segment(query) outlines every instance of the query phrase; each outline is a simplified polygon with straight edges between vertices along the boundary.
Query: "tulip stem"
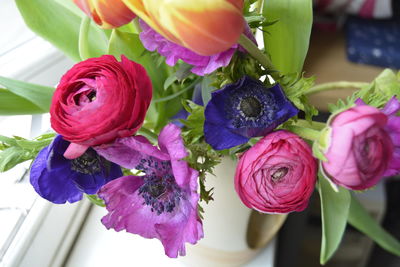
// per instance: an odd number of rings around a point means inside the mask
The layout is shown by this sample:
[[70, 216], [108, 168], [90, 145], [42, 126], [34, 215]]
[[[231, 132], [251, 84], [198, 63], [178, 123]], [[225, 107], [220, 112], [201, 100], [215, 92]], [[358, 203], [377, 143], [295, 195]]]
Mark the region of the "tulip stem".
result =
[[309, 140], [314, 141], [318, 139], [320, 134], [320, 131], [304, 127], [292, 125], [292, 126], [287, 127], [287, 131], [288, 130], [296, 134], [305, 139]]
[[363, 82], [355, 82], [344, 81], [340, 81], [336, 82], [332, 82], [320, 84], [315, 86], [311, 88], [304, 94], [309, 95], [324, 91], [339, 89], [345, 89], [354, 88], [359, 89], [365, 86], [369, 85], [369, 83]]
[[85, 60], [91, 57], [90, 55], [90, 51], [89, 47], [88, 38], [89, 31], [91, 20], [88, 16], [84, 16], [81, 22], [80, 28], [78, 45], [79, 51], [79, 55], [81, 59], [81, 60]]
[[271, 71], [275, 71], [275, 69], [272, 63], [268, 57], [258, 48], [256, 44], [243, 34], [239, 38], [238, 42], [252, 57], [259, 61], [259, 62], [266, 70]]

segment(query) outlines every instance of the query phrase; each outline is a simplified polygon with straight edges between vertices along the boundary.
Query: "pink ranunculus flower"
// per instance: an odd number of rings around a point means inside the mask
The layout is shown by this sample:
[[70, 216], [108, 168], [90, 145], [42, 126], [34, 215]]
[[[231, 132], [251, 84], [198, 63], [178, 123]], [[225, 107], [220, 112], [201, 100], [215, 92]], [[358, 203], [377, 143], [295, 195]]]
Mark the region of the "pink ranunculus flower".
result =
[[393, 130], [397, 129], [397, 136], [400, 131], [399, 122], [389, 122], [389, 112], [394, 102], [389, 103], [382, 111], [374, 107], [366, 105], [358, 100], [357, 105], [334, 116], [331, 120], [330, 126], [331, 130], [329, 143], [325, 154], [327, 161], [322, 162], [324, 172], [334, 183], [349, 189], [356, 190], [363, 190], [371, 187], [377, 184], [381, 179], [391, 168], [399, 170], [399, 159], [397, 155], [397, 163], [393, 162], [394, 148], [394, 143], [391, 136], [396, 134]]
[[242, 155], [236, 168], [235, 181], [235, 188], [241, 200], [247, 207], [252, 208], [265, 213], [285, 213], [304, 210], [307, 206], [311, 195], [314, 189], [316, 181], [317, 163], [308, 144], [298, 136], [288, 131], [280, 130], [269, 134], [262, 139], [255, 145]]
[[125, 176], [108, 183], [100, 189], [99, 196], [104, 200], [109, 213], [102, 218], [102, 222], [108, 229], [112, 228], [118, 231], [125, 230], [131, 233], [140, 235], [146, 238], [156, 238], [161, 241], [165, 249], [165, 253], [170, 257], [176, 257], [180, 255], [185, 255], [185, 242], [194, 244], [203, 237], [202, 223], [198, 215], [198, 207], [199, 195], [197, 191], [198, 183], [198, 172], [188, 166], [187, 162], [182, 159], [188, 155], [180, 135], [180, 128], [170, 123], [161, 132], [158, 139], [160, 148], [153, 146], [144, 136], [137, 136], [118, 139], [113, 143], [95, 147], [96, 151], [105, 158], [127, 168], [140, 170], [146, 174], [142, 176]]
[[122, 56], [120, 63], [113, 55], [106, 55], [96, 58], [91, 58], [74, 65], [62, 78], [53, 96], [50, 111], [52, 128], [71, 144], [64, 154], [66, 158], [72, 159], [81, 156], [89, 146], [95, 146], [110, 142], [117, 138], [130, 136], [136, 133], [143, 123], [148, 108], [152, 97], [152, 85], [144, 67]]

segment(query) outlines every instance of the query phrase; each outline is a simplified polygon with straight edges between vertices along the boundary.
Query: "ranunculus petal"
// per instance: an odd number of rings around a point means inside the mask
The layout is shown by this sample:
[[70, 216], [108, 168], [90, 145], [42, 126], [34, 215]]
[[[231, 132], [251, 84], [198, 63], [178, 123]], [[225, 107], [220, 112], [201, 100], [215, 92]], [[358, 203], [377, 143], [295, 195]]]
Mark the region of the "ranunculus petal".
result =
[[317, 165], [310, 148], [301, 138], [287, 131], [277, 131], [269, 134], [242, 155], [237, 166], [235, 176], [235, 189], [243, 203], [248, 207], [266, 213], [286, 213], [294, 211], [302, 211], [307, 207], [309, 199], [314, 189], [316, 178]]

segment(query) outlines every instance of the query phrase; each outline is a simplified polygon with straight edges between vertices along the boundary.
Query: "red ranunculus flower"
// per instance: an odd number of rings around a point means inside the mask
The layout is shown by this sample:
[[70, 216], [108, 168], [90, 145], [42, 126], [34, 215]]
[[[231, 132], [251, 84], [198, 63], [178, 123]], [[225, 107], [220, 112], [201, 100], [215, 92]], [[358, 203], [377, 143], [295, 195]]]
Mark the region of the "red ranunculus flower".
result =
[[310, 197], [315, 187], [317, 166], [316, 161], [307, 143], [298, 136], [290, 132], [281, 130], [269, 134], [262, 139], [255, 145], [242, 155], [236, 168], [235, 181], [235, 188], [241, 200], [247, 207], [252, 208], [264, 213], [286, 213], [294, 211], [302, 211], [307, 207]]
[[129, 60], [123, 56], [120, 63], [112, 55], [105, 55], [101, 57], [88, 59], [73, 66], [62, 78], [54, 94], [50, 111], [52, 128], [66, 140], [72, 143], [64, 155], [68, 158], [74, 158], [80, 156], [88, 147], [110, 142], [117, 138], [133, 135], [141, 126], [143, 122], [152, 97], [152, 87], [151, 82], [145, 70], [141, 65]]

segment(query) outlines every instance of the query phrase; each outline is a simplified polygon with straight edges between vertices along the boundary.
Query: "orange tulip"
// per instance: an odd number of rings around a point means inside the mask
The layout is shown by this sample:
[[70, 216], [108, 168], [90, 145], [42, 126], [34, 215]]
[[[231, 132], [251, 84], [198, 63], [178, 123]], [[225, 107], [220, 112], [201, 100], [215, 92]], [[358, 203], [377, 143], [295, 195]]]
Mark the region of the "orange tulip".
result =
[[228, 49], [237, 42], [239, 37], [243, 31], [244, 23], [242, 12], [243, 4], [243, 0], [122, 0], [129, 8], [155, 30], [168, 39], [173, 42], [183, 46], [201, 55], [212, 55], [224, 51]]
[[90, 17], [99, 25], [103, 28], [108, 29], [119, 27], [128, 23], [136, 16], [121, 0], [73, 0], [76, 5]]

